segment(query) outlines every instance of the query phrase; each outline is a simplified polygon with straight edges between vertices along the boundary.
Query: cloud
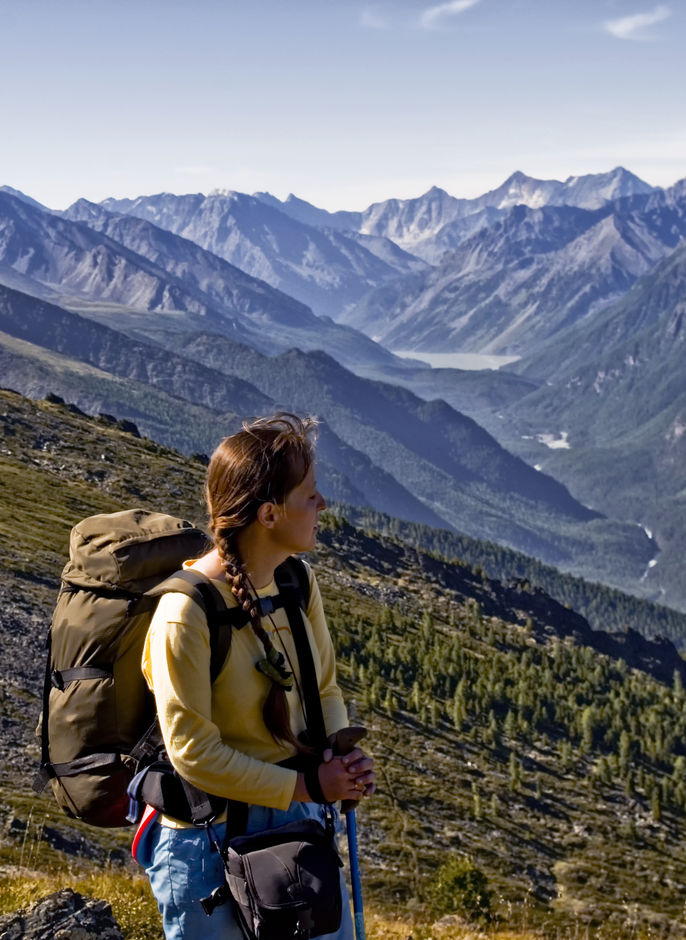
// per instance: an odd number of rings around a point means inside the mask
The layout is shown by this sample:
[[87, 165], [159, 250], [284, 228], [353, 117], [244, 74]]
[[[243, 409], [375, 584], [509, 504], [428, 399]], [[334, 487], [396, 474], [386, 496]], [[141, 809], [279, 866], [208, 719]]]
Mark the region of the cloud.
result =
[[604, 22], [604, 29], [616, 38], [623, 39], [645, 41], [655, 38], [648, 31], [651, 26], [668, 18], [671, 14], [671, 10], [666, 5], [659, 5], [649, 12], [639, 13]]
[[420, 21], [422, 28], [429, 29], [437, 28], [441, 21], [449, 17], [459, 15], [477, 4], [481, 0], [450, 0], [450, 1], [433, 6], [425, 10], [422, 15]]
[[360, 15], [360, 25], [366, 28], [372, 29], [383, 30], [389, 27], [388, 21], [381, 16], [374, 8], [365, 8]]

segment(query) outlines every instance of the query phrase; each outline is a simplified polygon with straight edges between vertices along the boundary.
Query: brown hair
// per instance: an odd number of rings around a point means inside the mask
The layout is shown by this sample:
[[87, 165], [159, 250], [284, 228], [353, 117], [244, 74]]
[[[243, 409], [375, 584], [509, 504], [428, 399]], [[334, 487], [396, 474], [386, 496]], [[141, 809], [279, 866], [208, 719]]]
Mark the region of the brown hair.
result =
[[314, 460], [314, 443], [316, 439], [317, 421], [311, 417], [301, 418], [286, 412], [279, 412], [274, 415], [243, 423], [242, 430], [222, 441], [212, 455], [208, 468], [205, 492], [211, 532], [226, 574], [226, 580], [238, 604], [249, 613], [251, 626], [265, 649], [266, 659], [257, 664], [257, 668], [269, 675], [272, 682], [262, 710], [266, 726], [274, 738], [301, 747], [292, 732], [286, 690], [289, 674], [279, 667], [280, 656], [261, 624], [261, 615], [237, 546], [236, 536], [256, 519], [259, 506], [265, 502], [282, 503], [290, 491], [302, 482]]

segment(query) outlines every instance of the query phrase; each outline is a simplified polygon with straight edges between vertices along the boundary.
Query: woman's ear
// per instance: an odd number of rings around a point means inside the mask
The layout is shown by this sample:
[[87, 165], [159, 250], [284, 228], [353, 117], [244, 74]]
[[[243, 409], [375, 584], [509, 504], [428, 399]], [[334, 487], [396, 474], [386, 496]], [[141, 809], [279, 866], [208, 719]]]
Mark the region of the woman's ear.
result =
[[277, 521], [279, 513], [279, 507], [276, 503], [270, 502], [264, 502], [259, 507], [257, 514], [257, 520], [266, 528], [271, 529]]

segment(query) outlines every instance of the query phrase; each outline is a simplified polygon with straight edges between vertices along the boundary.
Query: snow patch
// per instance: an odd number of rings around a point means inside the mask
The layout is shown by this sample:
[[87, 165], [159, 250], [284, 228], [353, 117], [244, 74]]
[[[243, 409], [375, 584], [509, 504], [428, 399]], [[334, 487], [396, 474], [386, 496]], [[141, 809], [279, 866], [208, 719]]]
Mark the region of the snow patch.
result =
[[557, 437], [553, 434], [538, 434], [537, 437], [538, 442], [545, 445], [550, 449], [570, 449], [570, 444], [568, 440], [568, 432], [562, 431]]
[[643, 581], [647, 579], [649, 572], [658, 564], [658, 559], [654, 558], [649, 561], [647, 566], [640, 580]]
[[672, 443], [680, 439], [686, 431], [686, 425], [678, 418], [677, 418], [667, 433], [666, 437], [669, 442]]

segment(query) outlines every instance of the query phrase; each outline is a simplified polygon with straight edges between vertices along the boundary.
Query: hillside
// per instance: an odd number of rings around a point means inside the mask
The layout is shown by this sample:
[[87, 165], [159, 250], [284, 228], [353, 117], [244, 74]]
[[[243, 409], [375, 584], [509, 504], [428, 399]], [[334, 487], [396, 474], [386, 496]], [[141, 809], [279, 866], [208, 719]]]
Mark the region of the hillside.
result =
[[267, 351], [280, 351], [296, 344], [306, 348], [328, 348], [345, 362], [370, 367], [401, 363], [385, 349], [352, 329], [314, 315], [307, 306], [189, 240], [141, 219], [114, 216], [82, 199], [67, 213], [58, 215], [5, 192], [0, 192], [0, 282], [36, 297], [58, 303], [122, 331], [157, 329], [161, 322], [166, 329], [210, 329], [245, 341]]
[[[686, 284], [686, 246], [683, 242], [671, 255], [638, 281], [622, 298], [595, 317], [593, 326], [568, 331], [544, 351], [513, 366], [515, 370], [545, 379], [545, 384], [506, 409], [509, 420], [500, 422], [511, 449], [565, 481], [579, 498], [614, 515], [640, 523], [652, 532], [660, 549], [644, 579], [654, 596], [681, 608], [686, 602], [681, 571], [684, 548], [684, 440], [682, 434], [686, 404], [683, 362], [684, 330], [684, 288]], [[564, 430], [569, 447], [551, 450], [540, 442], [557, 436]]]
[[220, 338], [200, 334], [182, 339], [172, 334], [158, 338], [173, 350], [215, 370], [222, 366], [266, 393], [281, 406], [298, 411], [315, 411], [342, 440], [366, 454], [372, 461], [408, 489], [451, 528], [477, 537], [501, 541], [573, 572], [593, 576], [640, 592], [639, 578], [653, 552], [640, 530], [601, 517], [574, 500], [557, 483], [501, 448], [478, 424], [440, 400], [424, 401], [403, 388], [354, 376], [322, 352], [304, 354], [296, 349], [270, 359]]
[[[427, 924], [427, 890], [435, 869], [451, 850], [470, 854], [493, 888], [496, 925], [561, 937], [684, 936], [686, 770], [683, 663], [669, 644], [633, 644], [647, 655], [632, 659], [622, 639], [590, 631], [585, 619], [526, 584], [504, 585], [456, 559], [449, 562], [393, 538], [367, 535], [335, 514], [329, 514], [315, 562], [337, 648], [341, 682], [361, 721], [367, 724], [380, 775], [379, 794], [359, 813], [366, 898], [370, 908]], [[61, 883], [87, 884], [133, 901], [138, 934], [128, 914], [129, 937], [156, 937], [150, 906], [125, 858], [126, 833], [103, 835], [57, 816], [48, 798], [34, 798], [27, 788], [38, 752], [31, 735], [39, 704], [45, 627], [72, 523], [88, 513], [138, 504], [201, 519], [202, 465], [106, 421], [87, 418], [62, 404], [29, 400], [1, 391], [0, 515], [0, 648], [3, 732], [0, 742], [0, 797], [8, 822], [0, 846], [0, 914], [14, 899], [49, 883], [49, 872], [59, 866]], [[663, 683], [652, 676], [657, 659], [662, 662]]]
[[594, 630], [612, 631], [616, 636], [624, 635], [629, 645], [634, 632], [661, 642], [667, 638], [683, 652], [686, 648], [686, 614], [678, 611], [563, 572], [536, 559], [493, 542], [483, 541], [417, 523], [411, 523], [360, 507], [333, 503], [332, 511], [354, 523], [358, 528], [381, 537], [390, 537], [444, 560], [459, 559], [488, 577], [527, 592], [544, 593], [566, 607], [580, 613]]
[[[49, 390], [74, 401], [86, 412], [112, 411], [116, 416], [134, 420], [157, 441], [191, 452], [209, 450], [227, 413], [256, 414], [282, 407], [302, 412], [315, 411], [326, 424], [322, 450], [331, 496], [414, 521], [451, 528], [477, 537], [502, 541], [580, 575], [592, 574], [616, 586], [641, 592], [640, 577], [655, 550], [643, 530], [604, 518], [573, 499], [564, 487], [506, 451], [481, 427], [440, 400], [427, 402], [405, 389], [358, 377], [324, 353], [293, 350], [273, 358], [214, 333], [190, 334], [158, 332], [157, 341], [133, 339], [102, 324], [0, 285], [0, 327], [11, 339], [3, 338], [6, 380], [23, 393], [45, 395]], [[104, 374], [133, 381], [131, 401], [127, 401], [126, 385], [117, 384], [116, 410], [101, 405]], [[157, 415], [150, 415], [143, 387], [153, 386], [152, 403], [159, 402], [160, 393], [178, 401], [165, 412], [163, 428]], [[194, 414], [203, 409], [200, 422], [183, 420], [189, 403]], [[65, 396], [65, 370], [70, 393]], [[48, 375], [58, 373], [51, 387]]]

